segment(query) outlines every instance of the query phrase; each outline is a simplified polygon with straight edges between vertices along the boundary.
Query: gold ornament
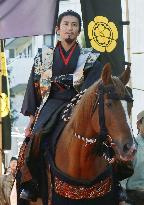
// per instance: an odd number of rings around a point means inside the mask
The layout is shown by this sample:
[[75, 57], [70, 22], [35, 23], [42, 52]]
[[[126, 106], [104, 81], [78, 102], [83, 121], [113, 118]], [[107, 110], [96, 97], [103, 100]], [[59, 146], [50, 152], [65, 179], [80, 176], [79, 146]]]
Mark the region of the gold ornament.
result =
[[103, 52], [112, 52], [115, 48], [117, 44], [116, 40], [118, 39], [118, 31], [116, 26], [113, 22], [109, 22], [109, 21], [106, 17], [102, 16], [96, 16], [94, 19], [94, 21], [91, 21], [88, 26], [88, 34], [90, 41], [92, 47], [98, 51]]
[[1, 93], [0, 98], [1, 102], [0, 103], [0, 113], [1, 117], [6, 117], [8, 114], [10, 110], [9, 100], [8, 96], [4, 93]]

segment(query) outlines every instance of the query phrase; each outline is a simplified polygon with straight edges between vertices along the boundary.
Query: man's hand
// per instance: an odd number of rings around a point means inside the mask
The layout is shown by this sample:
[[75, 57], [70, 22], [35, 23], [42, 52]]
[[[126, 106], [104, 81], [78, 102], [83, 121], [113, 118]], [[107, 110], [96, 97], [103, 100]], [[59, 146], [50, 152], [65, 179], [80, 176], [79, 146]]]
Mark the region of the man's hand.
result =
[[30, 136], [31, 132], [31, 129], [30, 128], [26, 128], [24, 132], [25, 132], [25, 137], [26, 137]]
[[126, 205], [128, 204], [124, 201], [120, 202], [119, 201], [119, 205]]
[[30, 136], [32, 129], [32, 124], [33, 124], [35, 119], [34, 116], [30, 115], [29, 118], [29, 123], [27, 127], [24, 132], [25, 132], [25, 137], [26, 137]]

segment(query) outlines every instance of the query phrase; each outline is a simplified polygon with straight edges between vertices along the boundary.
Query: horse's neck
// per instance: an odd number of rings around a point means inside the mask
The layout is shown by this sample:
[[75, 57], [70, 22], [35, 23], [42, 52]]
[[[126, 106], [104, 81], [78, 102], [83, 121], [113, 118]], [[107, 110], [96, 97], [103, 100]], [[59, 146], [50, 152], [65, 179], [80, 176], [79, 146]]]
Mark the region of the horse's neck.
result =
[[79, 117], [75, 119], [76, 118], [71, 118], [73, 119], [69, 122], [68, 127], [72, 127], [73, 131], [74, 132], [80, 135], [85, 137], [90, 138], [94, 135], [95, 135], [95, 132], [92, 127], [91, 121], [91, 117], [82, 113], [81, 112], [81, 116], [80, 114]]
[[83, 137], [92, 137], [93, 131], [92, 131], [90, 126], [86, 125], [82, 128], [80, 123], [79, 126], [77, 130], [74, 130], [71, 124], [72, 123], [69, 123], [64, 130], [57, 144], [55, 163], [60, 170], [69, 175], [72, 177], [79, 179], [91, 180], [93, 179], [105, 170], [106, 166], [106, 162], [101, 158], [96, 156], [92, 153], [92, 150], [94, 146], [94, 144], [90, 145], [86, 145], [86, 143], [82, 140], [74, 136], [75, 132], [82, 132], [77, 134], [83, 134]]
[[55, 162], [57, 167], [62, 171], [72, 177], [79, 179], [91, 180], [93, 179], [105, 170], [106, 166], [106, 162], [100, 157], [97, 156], [92, 152], [95, 145], [94, 143], [86, 145], [86, 138], [89, 139], [96, 137], [96, 126], [94, 131], [92, 124], [92, 111], [93, 101], [89, 99], [89, 103], [83, 99], [81, 99], [82, 101], [75, 109], [70, 121], [66, 126], [59, 139], [57, 144], [55, 158]]
[[89, 138], [89, 139], [93, 137], [95, 134], [95, 133], [91, 126], [90, 127], [90, 122], [88, 122], [84, 124], [82, 123], [78, 123], [78, 127], [77, 125], [76, 129], [74, 129], [74, 133], [78, 134], [84, 137], [85, 138]]

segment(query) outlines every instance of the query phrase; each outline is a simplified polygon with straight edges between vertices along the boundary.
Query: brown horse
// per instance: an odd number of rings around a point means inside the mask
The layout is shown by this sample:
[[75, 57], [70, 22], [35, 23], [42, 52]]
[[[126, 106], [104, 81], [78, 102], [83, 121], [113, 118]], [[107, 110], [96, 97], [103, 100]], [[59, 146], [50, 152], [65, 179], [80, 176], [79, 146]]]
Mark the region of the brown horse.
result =
[[108, 204], [113, 205], [117, 204], [114, 191], [114, 184], [111, 167], [108, 162], [110, 156], [108, 150], [113, 144], [122, 160], [129, 160], [134, 155], [135, 149], [132, 131], [130, 124], [129, 115], [130, 110], [131, 98], [125, 86], [129, 80], [130, 76], [130, 70], [128, 67], [122, 74], [120, 78], [111, 76], [111, 68], [110, 64], [106, 64], [103, 69], [102, 75], [100, 80], [92, 85], [82, 96], [80, 100], [75, 107], [70, 119], [57, 142], [55, 154], [55, 162], [56, 172], [52, 170], [52, 178], [53, 190], [52, 205], [77, 205], [81, 204], [86, 205], [99, 205], [101, 204], [106, 205]]

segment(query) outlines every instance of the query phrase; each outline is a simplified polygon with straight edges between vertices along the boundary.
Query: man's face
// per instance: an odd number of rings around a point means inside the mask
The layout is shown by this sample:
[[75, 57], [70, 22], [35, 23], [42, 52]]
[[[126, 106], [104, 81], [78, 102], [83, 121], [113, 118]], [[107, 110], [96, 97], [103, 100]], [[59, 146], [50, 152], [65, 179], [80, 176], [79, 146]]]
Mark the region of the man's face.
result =
[[67, 43], [71, 43], [76, 40], [78, 35], [79, 35], [79, 20], [74, 16], [64, 16], [62, 19], [59, 27], [56, 28], [57, 32], [60, 36], [61, 41], [66, 41]]
[[10, 167], [12, 171], [15, 171], [16, 169], [17, 164], [17, 160], [12, 160], [10, 163]]
[[137, 122], [137, 128], [138, 128], [140, 133], [144, 135], [144, 118], [143, 118]]

